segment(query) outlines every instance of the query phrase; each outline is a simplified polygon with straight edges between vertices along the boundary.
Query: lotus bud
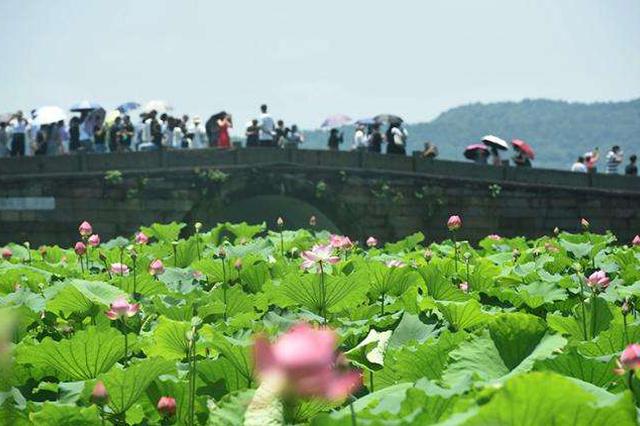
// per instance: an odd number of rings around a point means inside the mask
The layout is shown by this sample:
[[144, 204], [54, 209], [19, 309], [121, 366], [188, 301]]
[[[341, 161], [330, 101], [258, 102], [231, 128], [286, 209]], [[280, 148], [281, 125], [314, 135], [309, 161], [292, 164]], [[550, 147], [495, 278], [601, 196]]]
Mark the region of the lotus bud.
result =
[[106, 387], [102, 381], [98, 381], [95, 385], [91, 394], [91, 400], [96, 404], [101, 406], [107, 404], [109, 397]]
[[97, 247], [100, 243], [100, 238], [98, 234], [92, 234], [88, 239], [87, 241], [89, 245], [93, 247]]
[[5, 247], [2, 251], [2, 258], [6, 260], [10, 260], [11, 258], [13, 253], [12, 252], [10, 249]]
[[513, 249], [512, 254], [512, 255], [515, 261], [516, 260], [520, 257], [521, 254], [519, 250], [517, 249]]
[[29, 241], [25, 241], [23, 244], [25, 248], [27, 248], [28, 251], [30, 248], [30, 243]]
[[152, 261], [149, 266], [149, 273], [154, 276], [159, 275], [163, 273], [165, 269], [163, 263], [160, 259], [155, 259], [157, 260]]
[[282, 217], [278, 217], [276, 223], [279, 228], [282, 228], [284, 224], [284, 221]]
[[200, 222], [196, 222], [194, 225], [194, 226], [196, 233], [199, 233], [202, 227], [202, 223]]
[[149, 239], [143, 232], [138, 232], [137, 234], [136, 232], [135, 239], [136, 243], [143, 245], [147, 244]]
[[636, 235], [633, 239], [632, 241], [632, 245], [635, 246], [640, 246], [640, 235]]
[[424, 258], [428, 261], [430, 261], [432, 259], [433, 255], [433, 253], [431, 249], [427, 248], [424, 252]]
[[86, 245], [82, 242], [80, 241], [76, 243], [74, 249], [75, 253], [80, 256], [84, 255], [86, 252]]
[[240, 258], [237, 258], [234, 263], [234, 267], [236, 270], [240, 270], [242, 267], [242, 262]]
[[159, 399], [157, 404], [157, 408], [161, 415], [165, 417], [171, 417], [175, 414], [176, 410], [176, 400], [172, 397], [168, 396], [164, 396]]
[[218, 256], [222, 258], [224, 258], [226, 256], [226, 252], [224, 248], [224, 246], [220, 246], [218, 250]]
[[131, 258], [135, 261], [136, 260], [138, 256], [137, 257], [137, 252], [133, 247], [129, 249], [129, 253]]
[[621, 365], [626, 369], [631, 370], [637, 370], [640, 366], [640, 344], [629, 344], [622, 353], [620, 360]]
[[377, 246], [378, 244], [378, 240], [372, 236], [371, 236], [366, 240], [366, 244], [367, 246], [372, 248]]
[[625, 298], [622, 304], [621, 309], [623, 315], [628, 315], [631, 309], [630, 308], [629, 303], [627, 298]]
[[462, 224], [462, 221], [459, 215], [453, 215], [451, 216], [450, 216], [447, 222], [447, 226], [450, 231], [455, 231], [461, 228]]
[[595, 290], [603, 290], [607, 288], [610, 284], [610, 280], [607, 276], [605, 272], [601, 270], [599, 270], [592, 273], [587, 279], [587, 285]]
[[78, 230], [80, 234], [83, 237], [87, 237], [89, 236], [94, 232], [90, 223], [86, 221], [83, 221], [79, 226]]
[[462, 292], [467, 293], [468, 293], [469, 287], [468, 283], [466, 282], [462, 282], [459, 284], [459, 288]]
[[99, 259], [104, 262], [108, 259], [107, 258], [106, 255], [102, 252], [99, 252]]
[[589, 229], [590, 223], [584, 218], [582, 218], [580, 223], [582, 227], [585, 231]]
[[315, 227], [317, 223], [316, 217], [313, 215], [312, 215], [309, 220], [309, 225], [313, 227]]
[[554, 235], [557, 236], [560, 234], [560, 229], [557, 227], [556, 226], [553, 230]]

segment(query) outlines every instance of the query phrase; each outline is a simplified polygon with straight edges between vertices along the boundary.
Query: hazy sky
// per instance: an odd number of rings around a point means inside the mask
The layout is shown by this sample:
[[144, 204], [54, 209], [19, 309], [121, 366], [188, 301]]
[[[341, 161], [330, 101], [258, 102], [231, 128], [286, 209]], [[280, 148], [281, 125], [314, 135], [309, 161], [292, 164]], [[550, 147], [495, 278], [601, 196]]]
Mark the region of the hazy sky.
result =
[[580, 101], [625, 100], [640, 96], [640, 0], [414, 0], [410, 1], [344, 0], [275, 0], [271, 1], [165, 0], [107, 1], [93, 0], [0, 0], [0, 44], [2, 55], [0, 70], [0, 113], [20, 108], [26, 110], [49, 103], [65, 107], [84, 98], [97, 101], [109, 108], [130, 100], [167, 99], [177, 111], [204, 115], [224, 109], [233, 113], [236, 123], [242, 124], [256, 114], [259, 104], [267, 101], [275, 117], [307, 128], [317, 127], [326, 115], [343, 112], [357, 118], [384, 112], [394, 112], [413, 122], [431, 119], [445, 109], [465, 103], [544, 97]]

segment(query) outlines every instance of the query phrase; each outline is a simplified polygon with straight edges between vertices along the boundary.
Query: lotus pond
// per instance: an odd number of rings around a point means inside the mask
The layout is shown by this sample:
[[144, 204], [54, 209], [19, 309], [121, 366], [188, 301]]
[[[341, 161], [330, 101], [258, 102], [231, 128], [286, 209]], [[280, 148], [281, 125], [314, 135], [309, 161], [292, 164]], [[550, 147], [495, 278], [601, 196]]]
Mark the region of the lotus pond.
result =
[[340, 425], [636, 425], [638, 419], [640, 348], [640, 325], [636, 308], [640, 287], [640, 237], [632, 242], [617, 241], [614, 235], [590, 233], [586, 221], [580, 234], [557, 231], [538, 239], [487, 237], [474, 246], [465, 241], [462, 221], [451, 218], [451, 240], [435, 243], [419, 233], [396, 242], [380, 243], [373, 237], [360, 243], [316, 229], [285, 230], [282, 221], [272, 226], [223, 223], [211, 228], [172, 223], [143, 227], [134, 235], [101, 242], [98, 230], [83, 222], [74, 248], [7, 244], [0, 260], [0, 422], [9, 425], [279, 425], [283, 424]]

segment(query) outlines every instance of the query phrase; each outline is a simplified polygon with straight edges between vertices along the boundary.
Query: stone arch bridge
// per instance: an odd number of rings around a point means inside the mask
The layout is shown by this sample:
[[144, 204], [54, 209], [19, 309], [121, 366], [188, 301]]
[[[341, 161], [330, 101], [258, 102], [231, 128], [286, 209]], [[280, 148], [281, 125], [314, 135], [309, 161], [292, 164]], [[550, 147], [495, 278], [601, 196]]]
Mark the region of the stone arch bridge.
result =
[[374, 235], [384, 240], [400, 238], [420, 230], [431, 240], [447, 239], [446, 218], [451, 214], [460, 214], [465, 219], [461, 237], [475, 241], [489, 234], [536, 236], [550, 232], [556, 226], [568, 230], [578, 230], [580, 217], [587, 217], [596, 231], [612, 230], [625, 243], [640, 231], [640, 179], [634, 177], [582, 174], [553, 170], [484, 166], [467, 163], [355, 152], [254, 148], [220, 151], [211, 149], [157, 152], [124, 153], [7, 159], [0, 160], [0, 243], [29, 241], [33, 244], [72, 244], [77, 238], [77, 226], [83, 220], [89, 220], [104, 240], [120, 234], [131, 234], [141, 225], [170, 221], [203, 222], [207, 227], [221, 221], [274, 222], [277, 216], [284, 217], [288, 227], [305, 227], [311, 214], [318, 218], [318, 227], [341, 232], [359, 239]]

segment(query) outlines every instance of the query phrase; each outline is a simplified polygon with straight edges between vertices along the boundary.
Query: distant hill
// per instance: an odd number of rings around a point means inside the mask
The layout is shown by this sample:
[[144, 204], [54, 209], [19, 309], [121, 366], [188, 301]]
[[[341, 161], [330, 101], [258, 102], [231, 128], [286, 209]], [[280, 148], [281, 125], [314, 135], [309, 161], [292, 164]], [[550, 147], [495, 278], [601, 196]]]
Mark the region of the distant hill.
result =
[[[640, 99], [625, 102], [573, 103], [540, 99], [519, 102], [506, 102], [486, 104], [476, 103], [462, 106], [446, 111], [431, 122], [408, 124], [409, 140], [409, 151], [420, 150], [427, 139], [438, 146], [441, 158], [463, 160], [462, 151], [466, 145], [477, 142], [486, 134], [493, 134], [509, 141], [516, 138], [525, 140], [533, 146], [537, 154], [534, 167], [567, 169], [579, 155], [598, 146], [602, 152], [617, 144], [622, 147], [626, 157], [632, 153], [640, 154]], [[317, 130], [306, 132], [307, 148], [326, 147], [327, 133]], [[354, 128], [345, 128], [345, 143], [341, 149], [349, 149]]]

